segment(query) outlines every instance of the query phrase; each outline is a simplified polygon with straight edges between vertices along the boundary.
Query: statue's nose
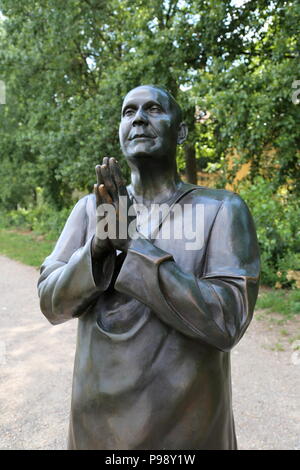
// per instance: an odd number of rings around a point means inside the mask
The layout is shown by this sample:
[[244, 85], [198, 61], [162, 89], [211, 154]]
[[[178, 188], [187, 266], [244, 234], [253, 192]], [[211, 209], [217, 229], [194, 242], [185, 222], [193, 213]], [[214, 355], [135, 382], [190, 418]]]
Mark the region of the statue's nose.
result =
[[134, 125], [143, 124], [147, 124], [148, 122], [147, 114], [146, 114], [144, 110], [140, 107], [137, 111], [133, 120], [132, 124]]

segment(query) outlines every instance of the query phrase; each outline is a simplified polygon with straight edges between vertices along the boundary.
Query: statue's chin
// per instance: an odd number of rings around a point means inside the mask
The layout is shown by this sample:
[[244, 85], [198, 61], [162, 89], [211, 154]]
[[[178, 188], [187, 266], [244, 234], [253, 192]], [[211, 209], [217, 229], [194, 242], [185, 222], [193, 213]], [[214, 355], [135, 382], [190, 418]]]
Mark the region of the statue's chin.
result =
[[128, 150], [128, 149], [124, 152], [123, 152], [125, 157], [130, 160], [143, 159], [156, 158], [160, 156], [160, 152], [157, 151], [157, 149], [151, 148], [136, 148], [132, 150]]
[[154, 153], [150, 152], [143, 152], [142, 151], [138, 152], [130, 153], [124, 156], [129, 159], [142, 158], [147, 158], [154, 157], [155, 155]]

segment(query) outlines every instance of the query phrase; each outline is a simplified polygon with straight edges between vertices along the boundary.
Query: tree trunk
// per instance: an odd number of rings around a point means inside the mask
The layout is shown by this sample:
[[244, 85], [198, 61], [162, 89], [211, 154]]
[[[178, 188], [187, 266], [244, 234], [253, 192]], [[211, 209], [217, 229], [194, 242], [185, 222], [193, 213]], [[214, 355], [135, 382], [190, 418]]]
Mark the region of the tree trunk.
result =
[[197, 175], [196, 156], [195, 147], [194, 145], [190, 143], [186, 143], [184, 147], [185, 157], [185, 170], [187, 181], [188, 182], [193, 184], [197, 184]]

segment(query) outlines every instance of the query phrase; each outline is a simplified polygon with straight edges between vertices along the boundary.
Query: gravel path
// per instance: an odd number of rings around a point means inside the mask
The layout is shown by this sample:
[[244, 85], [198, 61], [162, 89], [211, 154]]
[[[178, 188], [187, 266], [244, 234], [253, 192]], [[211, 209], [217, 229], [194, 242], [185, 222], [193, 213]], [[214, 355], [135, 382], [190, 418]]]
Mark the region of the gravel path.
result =
[[[50, 325], [40, 312], [36, 290], [38, 274], [37, 270], [0, 255], [0, 449], [65, 449], [70, 405], [71, 386], [76, 334], [76, 320], [54, 327]], [[293, 351], [290, 341], [299, 326], [299, 322], [284, 326], [286, 336], [280, 336], [280, 350], [284, 346], [284, 351], [275, 351], [271, 348], [279, 348], [278, 339], [282, 327], [274, 326], [268, 321], [261, 321], [254, 319], [243, 339], [232, 353], [233, 394], [237, 436], [240, 449], [300, 449], [300, 359]]]

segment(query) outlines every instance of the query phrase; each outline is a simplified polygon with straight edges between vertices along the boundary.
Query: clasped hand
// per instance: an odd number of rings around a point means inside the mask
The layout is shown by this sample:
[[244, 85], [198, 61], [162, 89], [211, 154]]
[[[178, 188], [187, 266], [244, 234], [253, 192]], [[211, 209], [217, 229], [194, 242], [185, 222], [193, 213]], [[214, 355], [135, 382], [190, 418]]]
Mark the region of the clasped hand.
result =
[[93, 255], [97, 257], [108, 251], [115, 250], [127, 251], [131, 240], [128, 230], [129, 224], [135, 223], [135, 216], [128, 214], [129, 208], [132, 204], [129, 198], [127, 191], [118, 162], [113, 158], [104, 157], [102, 165], [96, 165], [97, 184], [93, 185], [96, 198], [97, 217], [96, 224], [96, 231], [92, 245]]

